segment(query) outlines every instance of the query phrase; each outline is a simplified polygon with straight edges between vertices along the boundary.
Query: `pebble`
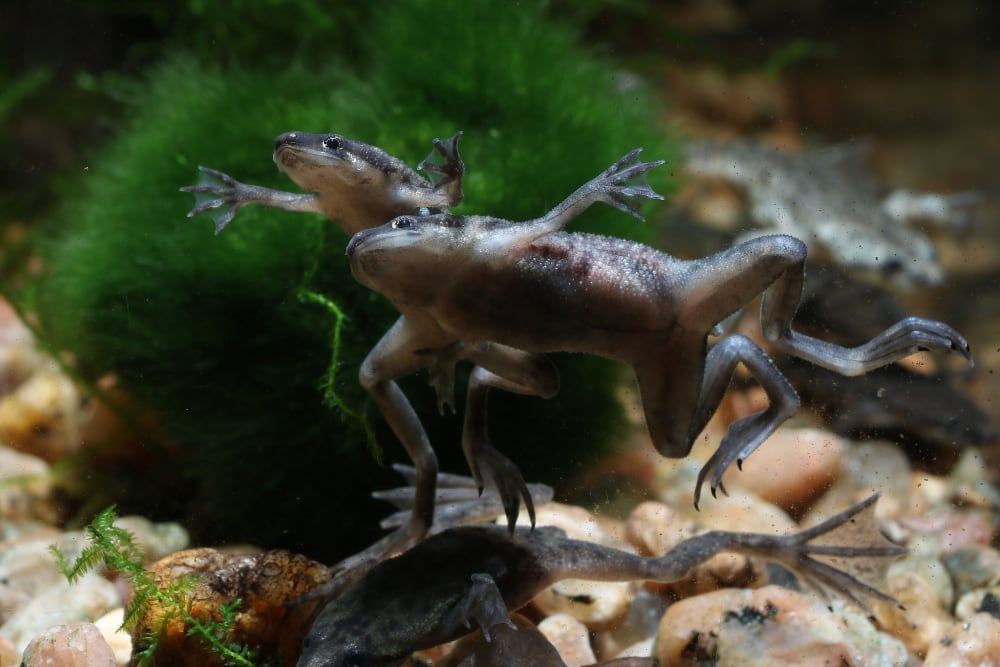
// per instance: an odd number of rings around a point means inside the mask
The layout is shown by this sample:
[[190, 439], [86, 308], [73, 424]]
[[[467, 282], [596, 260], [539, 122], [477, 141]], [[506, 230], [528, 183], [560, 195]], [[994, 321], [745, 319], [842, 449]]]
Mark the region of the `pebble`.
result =
[[533, 600], [534, 606], [547, 615], [566, 614], [593, 629], [607, 629], [616, 625], [625, 617], [640, 585], [636, 582], [608, 582], [568, 579], [556, 583], [541, 591]]
[[114, 526], [130, 531], [137, 545], [142, 549], [144, 560], [148, 563], [161, 559], [173, 553], [187, 548], [191, 542], [186, 530], [180, 524], [173, 522], [162, 522], [154, 523], [141, 516], [131, 515], [120, 517], [114, 522]]
[[9, 665], [12, 666], [20, 664], [20, 657], [10, 640], [0, 636], [0, 665], [5, 667]]
[[798, 525], [785, 511], [745, 490], [734, 489], [726, 496], [720, 495], [718, 499], [704, 498], [702, 509], [698, 516], [700, 523], [709, 529], [772, 534], [786, 534], [798, 530]]
[[987, 613], [977, 613], [970, 620], [953, 623], [943, 634], [940, 640], [929, 647], [922, 667], [1000, 667], [1000, 621]]
[[650, 637], [634, 644], [625, 649], [614, 657], [615, 659], [636, 658], [652, 658], [655, 646], [655, 637]]
[[969, 621], [975, 614], [983, 612], [989, 613], [1000, 620], [1000, 583], [971, 590], [961, 596], [955, 606], [955, 619]]
[[[82, 531], [70, 531], [54, 536], [46, 532], [37, 537], [24, 538], [6, 546], [0, 554], [0, 590], [7, 588], [32, 596], [36, 595], [50, 587], [65, 583], [65, 577], [59, 569], [51, 550], [51, 546], [57, 546], [72, 564], [88, 543]], [[149, 562], [187, 546], [189, 539], [187, 533], [178, 523], [155, 524], [141, 517], [122, 517], [116, 520], [115, 525], [130, 530]]]
[[104, 639], [99, 629], [93, 623], [75, 623], [64, 625], [57, 625], [49, 628], [33, 639], [24, 651], [22, 667], [117, 667], [116, 657], [111, 648]]
[[0, 300], [0, 396], [10, 393], [37, 371], [52, 363], [38, 351], [28, 330], [9, 310], [9, 306]]
[[122, 605], [122, 599], [116, 586], [98, 574], [91, 571], [72, 584], [64, 580], [59, 584], [46, 588], [15, 612], [0, 629], [0, 636], [8, 638], [18, 652], [23, 652], [31, 639], [54, 625], [84, 620], [93, 621], [110, 611]]
[[973, 547], [991, 544], [996, 534], [996, 530], [991, 519], [978, 509], [958, 509], [949, 506], [936, 511], [932, 514], [916, 516], [907, 516], [900, 519], [900, 526], [920, 534], [912, 539], [920, 541], [915, 546], [925, 551], [931, 551], [936, 553], [958, 551]]
[[947, 570], [954, 585], [955, 598], [958, 598], [975, 589], [982, 588], [1000, 582], [1000, 551], [987, 546], [978, 545], [971, 547], [967, 547], [946, 553], [942, 555], [941, 561]]
[[[331, 577], [328, 567], [302, 556], [283, 551], [270, 551], [252, 554], [228, 554], [207, 547], [174, 553], [154, 563], [148, 570], [161, 587], [182, 578], [197, 574], [197, 580], [189, 595], [195, 602], [191, 612], [199, 618], [221, 620], [221, 606], [239, 597], [243, 604], [237, 613], [230, 643], [260, 648], [259, 659], [264, 662], [280, 654], [288, 664], [294, 664], [317, 606], [315, 601], [289, 606], [285, 604], [311, 591]], [[157, 649], [157, 658], [165, 664], [182, 664], [186, 667], [216, 666], [222, 664], [220, 656], [207, 648], [200, 637], [189, 635], [183, 618], [173, 618], [164, 626], [161, 619], [169, 610], [154, 600], [131, 630], [134, 645], [141, 650], [149, 633], [164, 630]]]
[[819, 496], [841, 475], [845, 453], [851, 446], [849, 441], [828, 431], [816, 428], [780, 428], [743, 462], [742, 470], [731, 467], [722, 478], [727, 489], [744, 489], [788, 512], [799, 513]]
[[[594, 648], [598, 654], [606, 656], [620, 655], [632, 647], [654, 639], [659, 623], [669, 604], [666, 598], [645, 588], [641, 588], [636, 594], [625, 618], [615, 627], [609, 630], [592, 633]], [[651, 653], [647, 652], [641, 657], [649, 657]]]
[[[47, 501], [51, 488], [48, 463], [36, 456], [24, 453], [5, 446], [0, 446], [0, 517], [7, 521], [32, 518], [40, 516], [50, 519], [54, 518]], [[6, 539], [7, 535], [3, 534], [0, 538]], [[2, 531], [7, 532], [6, 525]]]
[[949, 474], [947, 479], [952, 488], [955, 502], [964, 506], [971, 506], [990, 510], [1000, 503], [1000, 492], [988, 482], [992, 475], [982, 453], [974, 448], [969, 448], [963, 451], [958, 461]]
[[129, 663], [132, 651], [132, 644], [131, 637], [127, 631], [122, 628], [124, 617], [124, 608], [120, 607], [107, 613], [95, 621], [94, 625], [98, 628], [114, 654], [118, 665], [123, 667]]
[[[624, 535], [624, 526], [620, 526], [615, 522], [604, 517], [599, 518], [585, 508], [554, 502], [549, 502], [536, 509], [536, 526], [553, 526], [562, 530], [568, 538], [590, 542], [630, 551], [635, 551], [628, 544], [614, 535], [615, 532]], [[529, 527], [530, 522], [524, 511], [518, 516], [518, 526]], [[505, 519], [501, 516], [496, 522], [505, 525]]]
[[953, 620], [948, 610], [954, 596], [949, 576], [943, 565], [931, 558], [913, 554], [900, 559], [890, 566], [884, 591], [898, 600], [903, 608], [879, 601], [871, 601], [871, 607], [881, 626], [888, 632], [900, 639], [911, 652], [918, 655], [924, 655], [929, 647], [942, 636]]
[[875, 629], [865, 617], [850, 608], [839, 606], [834, 613], [817, 598], [776, 586], [768, 586], [754, 591], [727, 589], [676, 602], [667, 612], [661, 622], [656, 656], [662, 665], [692, 664], [704, 660], [720, 667], [751, 665], [762, 667], [794, 665], [804, 667], [850, 664], [883, 667], [907, 664], [906, 648], [896, 639]]
[[804, 525], [813, 525], [831, 517], [876, 492], [880, 493], [880, 499], [876, 507], [876, 516], [880, 519], [900, 516], [909, 505], [911, 482], [911, 467], [905, 455], [896, 445], [886, 442], [855, 442], [843, 452], [841, 475], [813, 505], [803, 518]]
[[80, 445], [80, 426], [83, 419], [82, 398], [72, 381], [64, 375], [56, 371], [44, 370], [34, 374], [22, 383], [12, 392], [0, 398], [0, 440], [13, 448], [36, 456], [50, 462], [55, 462], [76, 451]]
[[665, 503], [657, 501], [646, 501], [635, 507], [626, 519], [625, 530], [626, 540], [636, 548], [642, 556], [661, 556], [682, 541], [696, 534], [697, 530], [697, 523]]
[[538, 624], [538, 629], [556, 649], [559, 655], [568, 667], [579, 667], [596, 662], [596, 657], [590, 644], [588, 628], [579, 621], [567, 614], [555, 614], [548, 617]]

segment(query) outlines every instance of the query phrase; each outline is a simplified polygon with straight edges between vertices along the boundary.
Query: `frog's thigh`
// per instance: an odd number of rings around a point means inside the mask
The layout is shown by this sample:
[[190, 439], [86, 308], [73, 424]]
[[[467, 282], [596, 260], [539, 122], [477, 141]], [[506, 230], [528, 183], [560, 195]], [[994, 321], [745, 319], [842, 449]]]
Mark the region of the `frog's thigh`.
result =
[[661, 341], [659, 353], [640, 358], [631, 363], [637, 379], [647, 427], [654, 445], [659, 453], [670, 458], [682, 458], [689, 453], [697, 432], [693, 432], [691, 427], [698, 409], [705, 363], [705, 336], [693, 336]]

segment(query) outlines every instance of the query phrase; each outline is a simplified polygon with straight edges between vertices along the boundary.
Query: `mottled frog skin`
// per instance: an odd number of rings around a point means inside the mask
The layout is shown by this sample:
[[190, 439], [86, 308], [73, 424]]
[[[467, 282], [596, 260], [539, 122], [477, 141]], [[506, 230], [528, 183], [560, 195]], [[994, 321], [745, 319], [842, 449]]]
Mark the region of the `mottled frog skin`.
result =
[[[695, 492], [696, 504], [703, 481], [710, 476], [713, 495], [729, 465], [747, 458], [800, 405], [796, 393], [762, 348], [744, 335], [729, 335], [708, 350], [707, 337], [727, 317], [761, 295], [761, 333], [776, 349], [845, 376], [860, 375], [921, 350], [943, 350], [972, 359], [967, 341], [948, 324], [917, 317], [905, 318], [860, 346], [844, 347], [794, 331], [792, 321], [802, 293], [806, 245], [787, 234], [757, 237], [709, 257], [686, 261], [631, 241], [559, 230], [593, 201], [604, 201], [630, 211], [625, 198], [651, 196], [647, 184], [629, 184], [658, 163], [638, 163], [635, 150], [540, 218], [522, 224], [490, 217], [443, 214], [399, 217], [380, 227], [357, 232], [347, 250], [355, 278], [390, 299], [404, 316], [366, 359], [366, 368], [379, 368], [384, 355], [403, 360], [420, 348], [442, 348], [459, 339], [482, 373], [505, 374], [487, 352], [495, 342], [533, 353], [560, 351], [588, 353], [622, 361], [636, 372], [646, 423], [655, 446], [664, 457], [684, 457], [721, 402], [736, 366], [742, 363], [767, 392], [768, 408], [735, 422], [702, 471]], [[486, 446], [485, 393], [478, 391], [476, 373], [470, 381], [464, 446], [475, 476], [478, 447]]]
[[484, 664], [563, 665], [535, 643], [511, 641], [509, 635], [527, 631], [516, 629], [507, 612], [524, 605], [546, 586], [566, 578], [608, 581], [652, 580], [670, 583], [684, 577], [693, 568], [723, 550], [767, 558], [794, 570], [805, 583], [824, 594], [831, 592], [863, 606], [864, 599], [894, 600], [846, 570], [883, 576], [891, 558], [907, 552], [883, 539], [875, 526], [874, 511], [875, 495], [811, 529], [787, 536], [713, 531], [687, 539], [660, 558], [648, 558], [592, 543], [568, 539], [557, 529], [546, 527], [533, 530], [519, 529], [512, 534], [499, 526], [476, 526], [451, 529], [429, 538], [401, 556], [382, 562], [321, 612], [306, 639], [298, 667], [386, 667], [401, 664], [413, 651], [453, 640], [479, 627], [489, 642], [498, 628], [506, 638], [496, 646], [505, 654]]

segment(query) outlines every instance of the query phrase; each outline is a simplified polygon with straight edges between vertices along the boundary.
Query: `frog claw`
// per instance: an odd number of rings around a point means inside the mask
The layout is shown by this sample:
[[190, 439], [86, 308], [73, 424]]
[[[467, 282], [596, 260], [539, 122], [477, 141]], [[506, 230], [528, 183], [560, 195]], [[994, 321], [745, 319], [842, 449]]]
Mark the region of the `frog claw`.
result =
[[638, 148], [625, 155], [593, 181], [594, 188], [604, 195], [601, 199], [610, 205], [640, 220], [644, 220], [638, 205], [633, 201], [645, 199], [664, 200], [663, 196], [654, 191], [647, 181], [647, 175], [650, 170], [665, 163], [664, 159], [648, 162], [638, 162], [638, 157], [642, 149]]
[[218, 170], [204, 166], [198, 166], [199, 170], [202, 174], [201, 180], [196, 184], [179, 188], [181, 192], [193, 193], [196, 197], [196, 205], [187, 213], [187, 217], [191, 218], [202, 213], [209, 213], [215, 222], [215, 234], [219, 234], [232, 220], [243, 203], [240, 197], [240, 193], [244, 186], [227, 174]]
[[496, 489], [501, 499], [510, 532], [513, 533], [518, 517], [522, 497], [530, 519], [531, 526], [535, 527], [535, 510], [531, 493], [520, 471], [512, 461], [490, 445], [483, 445], [477, 453], [476, 460], [476, 467], [479, 474], [475, 475], [478, 487], [483, 488], [483, 477], [489, 480]]
[[[507, 515], [505, 502], [494, 489], [480, 489], [478, 482], [470, 477], [439, 472], [435, 500], [435, 519], [431, 529], [431, 535], [456, 526], [490, 521], [502, 514]], [[412, 466], [396, 464], [392, 468], [404, 477], [409, 486], [374, 492], [374, 498], [392, 503], [400, 510], [382, 520], [380, 526], [384, 529], [398, 528], [408, 521], [414, 504], [416, 472]], [[554, 493], [552, 488], [542, 484], [530, 484], [526, 486], [532, 503], [525, 502], [529, 507], [551, 501]]]

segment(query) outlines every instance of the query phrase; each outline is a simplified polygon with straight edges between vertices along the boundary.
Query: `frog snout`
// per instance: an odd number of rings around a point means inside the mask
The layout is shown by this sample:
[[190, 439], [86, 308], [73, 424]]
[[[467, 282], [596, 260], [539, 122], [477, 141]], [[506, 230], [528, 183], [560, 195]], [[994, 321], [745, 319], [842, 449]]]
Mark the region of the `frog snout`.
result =
[[284, 146], [291, 145], [297, 145], [299, 141], [297, 132], [286, 132], [276, 137], [275, 142], [275, 151]]
[[359, 244], [363, 242], [363, 238], [366, 230], [361, 230], [352, 236], [346, 248], [346, 255], [350, 260], [353, 256], [354, 252]]

